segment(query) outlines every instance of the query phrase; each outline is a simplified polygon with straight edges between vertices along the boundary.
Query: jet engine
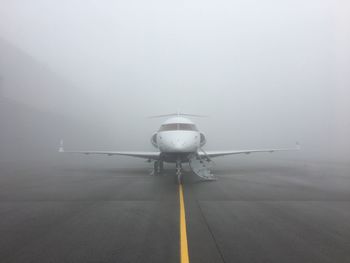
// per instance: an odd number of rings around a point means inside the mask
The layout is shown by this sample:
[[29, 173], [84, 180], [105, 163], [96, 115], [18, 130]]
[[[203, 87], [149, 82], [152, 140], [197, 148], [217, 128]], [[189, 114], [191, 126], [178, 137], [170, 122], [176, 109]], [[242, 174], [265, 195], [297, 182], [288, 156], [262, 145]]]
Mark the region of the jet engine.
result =
[[200, 147], [204, 146], [206, 143], [206, 138], [204, 134], [202, 133], [200, 133]]
[[157, 139], [157, 133], [154, 133], [151, 138], [151, 142], [152, 144], [155, 148], [158, 148]]

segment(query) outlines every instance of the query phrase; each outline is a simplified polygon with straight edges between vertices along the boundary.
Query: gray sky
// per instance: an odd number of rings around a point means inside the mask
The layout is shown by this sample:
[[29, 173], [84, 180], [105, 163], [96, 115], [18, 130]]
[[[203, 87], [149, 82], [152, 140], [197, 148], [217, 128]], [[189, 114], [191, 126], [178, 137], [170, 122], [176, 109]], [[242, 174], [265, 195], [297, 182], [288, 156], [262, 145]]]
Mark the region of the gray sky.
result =
[[[5, 49], [1, 76], [3, 80], [2, 91], [5, 96], [42, 109], [64, 114], [106, 127], [124, 140], [132, 133], [135, 137], [140, 149], [149, 143], [150, 133], [160, 125], [157, 120], [147, 120], [145, 116], [173, 112], [179, 109], [186, 112], [211, 115], [209, 119], [198, 120], [199, 127], [207, 133], [209, 149], [224, 149], [275, 146], [290, 146], [298, 139], [310, 153], [331, 152], [332, 157], [345, 159], [349, 157], [350, 109], [350, 3], [345, 0], [290, 0], [182, 1], [92, 1], [0, 0], [0, 38], [24, 54], [41, 66], [32, 71], [22, 68], [27, 74], [15, 75], [19, 65], [23, 65], [18, 55], [15, 60]], [[48, 72], [54, 74], [62, 83], [47, 77], [39, 86], [36, 75], [42, 78]], [[121, 132], [121, 127], [129, 132]]]

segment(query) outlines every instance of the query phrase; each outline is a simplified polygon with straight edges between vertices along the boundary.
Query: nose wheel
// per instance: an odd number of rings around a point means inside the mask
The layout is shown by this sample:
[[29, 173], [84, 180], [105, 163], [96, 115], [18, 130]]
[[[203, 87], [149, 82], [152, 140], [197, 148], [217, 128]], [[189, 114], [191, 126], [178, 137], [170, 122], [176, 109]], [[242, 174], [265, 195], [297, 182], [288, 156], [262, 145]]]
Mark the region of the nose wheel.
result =
[[177, 161], [176, 164], [176, 173], [178, 184], [182, 184], [183, 179], [182, 170], [182, 166], [181, 161]]

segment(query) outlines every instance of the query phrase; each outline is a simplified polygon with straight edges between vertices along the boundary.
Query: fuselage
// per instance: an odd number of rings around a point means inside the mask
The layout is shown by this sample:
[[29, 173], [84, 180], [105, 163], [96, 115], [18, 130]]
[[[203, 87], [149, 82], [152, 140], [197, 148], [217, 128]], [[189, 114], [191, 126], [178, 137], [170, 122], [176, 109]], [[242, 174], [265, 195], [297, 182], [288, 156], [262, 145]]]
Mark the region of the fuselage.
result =
[[203, 133], [199, 132], [195, 124], [190, 120], [180, 116], [170, 118], [164, 122], [156, 133], [152, 136], [151, 141], [154, 146], [160, 150], [161, 155], [165, 161], [176, 161], [176, 159], [186, 158], [187, 155], [192, 154], [197, 152], [199, 148], [205, 144], [205, 137]]

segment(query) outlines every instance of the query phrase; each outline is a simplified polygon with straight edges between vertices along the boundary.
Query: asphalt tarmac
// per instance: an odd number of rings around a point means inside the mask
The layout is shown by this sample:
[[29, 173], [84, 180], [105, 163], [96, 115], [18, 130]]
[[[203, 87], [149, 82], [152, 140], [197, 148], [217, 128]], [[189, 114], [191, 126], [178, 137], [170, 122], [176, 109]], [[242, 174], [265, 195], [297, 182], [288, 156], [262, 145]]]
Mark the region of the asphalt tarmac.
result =
[[[174, 169], [167, 170], [164, 176], [150, 176], [148, 169], [116, 169], [54, 166], [21, 166], [2, 165], [0, 169], [0, 263], [15, 262], [85, 262], [180, 262], [179, 219], [179, 203], [178, 188], [173, 177]], [[233, 163], [226, 167], [213, 167], [218, 180], [214, 182], [204, 182], [189, 172], [185, 172], [183, 187], [186, 213], [189, 258], [190, 262], [212, 263], [219, 262], [308, 262], [350, 262], [350, 167], [336, 164], [293, 162], [258, 162]]]

